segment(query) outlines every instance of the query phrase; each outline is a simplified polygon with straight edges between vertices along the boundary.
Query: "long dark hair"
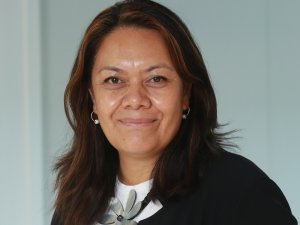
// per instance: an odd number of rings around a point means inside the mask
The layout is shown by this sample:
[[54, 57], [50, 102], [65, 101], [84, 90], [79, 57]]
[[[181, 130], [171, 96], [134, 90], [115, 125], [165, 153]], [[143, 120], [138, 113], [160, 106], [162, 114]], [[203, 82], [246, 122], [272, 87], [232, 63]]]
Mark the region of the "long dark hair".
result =
[[184, 84], [185, 91], [189, 92], [190, 96], [189, 102], [191, 110], [187, 119], [183, 121], [177, 134], [161, 155], [152, 172], [153, 184], [151, 191], [151, 198], [165, 201], [173, 197], [183, 194], [198, 184], [199, 177], [203, 175], [212, 157], [223, 149], [225, 136], [216, 132], [218, 128], [216, 98], [202, 56], [188, 29], [178, 16], [167, 8], [150, 0], [124, 0], [103, 11], [95, 18], [87, 29], [80, 46], [65, 93], [64, 99], [66, 115], [74, 134], [71, 147], [56, 163], [55, 168], [58, 173], [56, 183], [57, 198], [55, 203], [56, 215], [63, 220], [66, 225], [76, 224], [80, 225], [93, 224], [106, 210], [109, 200], [114, 194], [115, 181], [119, 166], [119, 160], [117, 152], [108, 141], [99, 125], [95, 126], [89, 117], [92, 110], [92, 100], [88, 91], [91, 84], [91, 72], [94, 62], [94, 58], [102, 41], [107, 35], [118, 27], [137, 27], [156, 30], [161, 34], [165, 41], [173, 63]]

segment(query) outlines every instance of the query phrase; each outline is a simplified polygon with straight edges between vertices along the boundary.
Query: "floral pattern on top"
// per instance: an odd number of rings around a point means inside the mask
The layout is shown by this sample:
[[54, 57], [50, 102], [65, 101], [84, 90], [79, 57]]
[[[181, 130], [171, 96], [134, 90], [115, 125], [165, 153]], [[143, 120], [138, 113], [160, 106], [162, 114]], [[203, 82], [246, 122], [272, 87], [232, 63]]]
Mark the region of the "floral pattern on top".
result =
[[135, 190], [130, 190], [128, 198], [126, 203], [125, 210], [122, 204], [118, 198], [115, 198], [112, 202], [109, 209], [115, 213], [113, 214], [105, 214], [99, 221], [100, 224], [107, 225], [135, 225], [139, 224], [137, 222], [133, 220], [140, 212], [145, 207], [141, 207], [143, 206], [143, 201], [140, 201], [135, 204], [136, 200], [137, 194]]

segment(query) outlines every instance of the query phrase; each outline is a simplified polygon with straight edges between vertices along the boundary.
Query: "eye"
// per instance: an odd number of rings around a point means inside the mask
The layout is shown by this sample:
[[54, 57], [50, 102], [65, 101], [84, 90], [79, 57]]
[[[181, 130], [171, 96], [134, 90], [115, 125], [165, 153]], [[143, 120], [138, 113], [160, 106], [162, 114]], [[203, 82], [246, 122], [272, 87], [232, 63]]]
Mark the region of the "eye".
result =
[[104, 88], [109, 89], [114, 90], [119, 89], [125, 86], [126, 84], [126, 80], [123, 79], [118, 76], [112, 75], [114, 76], [109, 76], [105, 78], [104, 79], [102, 82], [103, 87], [106, 87]]
[[152, 80], [149, 81], [157, 83], [162, 82], [167, 80], [165, 77], [161, 76], [156, 76], [150, 79]]
[[118, 78], [114, 76], [110, 77], [109, 77], [104, 80], [104, 83], [113, 84], [120, 84], [122, 81]]
[[157, 88], [161, 88], [167, 85], [168, 81], [168, 80], [165, 76], [157, 75], [152, 77], [147, 81], [149, 82], [147, 82], [149, 87]]

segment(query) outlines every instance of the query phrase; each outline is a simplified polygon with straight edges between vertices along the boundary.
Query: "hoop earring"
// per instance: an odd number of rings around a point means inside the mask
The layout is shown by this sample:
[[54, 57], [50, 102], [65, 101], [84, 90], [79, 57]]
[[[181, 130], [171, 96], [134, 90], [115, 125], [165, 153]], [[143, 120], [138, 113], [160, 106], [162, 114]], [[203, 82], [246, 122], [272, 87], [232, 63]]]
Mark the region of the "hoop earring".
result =
[[190, 112], [190, 107], [188, 107], [188, 109], [187, 113], [182, 115], [182, 117], [184, 120], [187, 119], [188, 116]]
[[98, 119], [94, 119], [93, 116], [94, 112], [92, 110], [91, 115], [91, 119], [96, 125], [100, 123]]

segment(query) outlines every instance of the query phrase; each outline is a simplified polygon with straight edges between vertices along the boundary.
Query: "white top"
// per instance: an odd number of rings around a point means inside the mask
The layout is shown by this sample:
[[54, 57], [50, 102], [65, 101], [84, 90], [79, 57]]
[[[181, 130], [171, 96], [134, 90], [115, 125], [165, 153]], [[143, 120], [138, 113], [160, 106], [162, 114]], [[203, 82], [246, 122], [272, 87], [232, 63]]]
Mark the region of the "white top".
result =
[[[117, 197], [123, 206], [124, 209], [129, 195], [130, 190], [135, 190], [137, 194], [136, 199], [136, 203], [144, 200], [145, 196], [146, 197], [150, 190], [152, 186], [152, 180], [149, 180], [132, 186], [121, 183], [117, 177], [116, 182], [116, 192], [115, 190], [116, 195], [114, 199], [113, 197], [111, 201], [112, 203]], [[144, 208], [138, 216], [134, 218], [134, 221], [138, 222], [151, 216], [154, 214], [163, 207], [161, 203], [157, 200], [155, 201], [150, 201], [148, 205]], [[110, 209], [107, 214], [115, 215], [115, 213]], [[96, 223], [96, 225], [100, 225], [102, 224]]]

